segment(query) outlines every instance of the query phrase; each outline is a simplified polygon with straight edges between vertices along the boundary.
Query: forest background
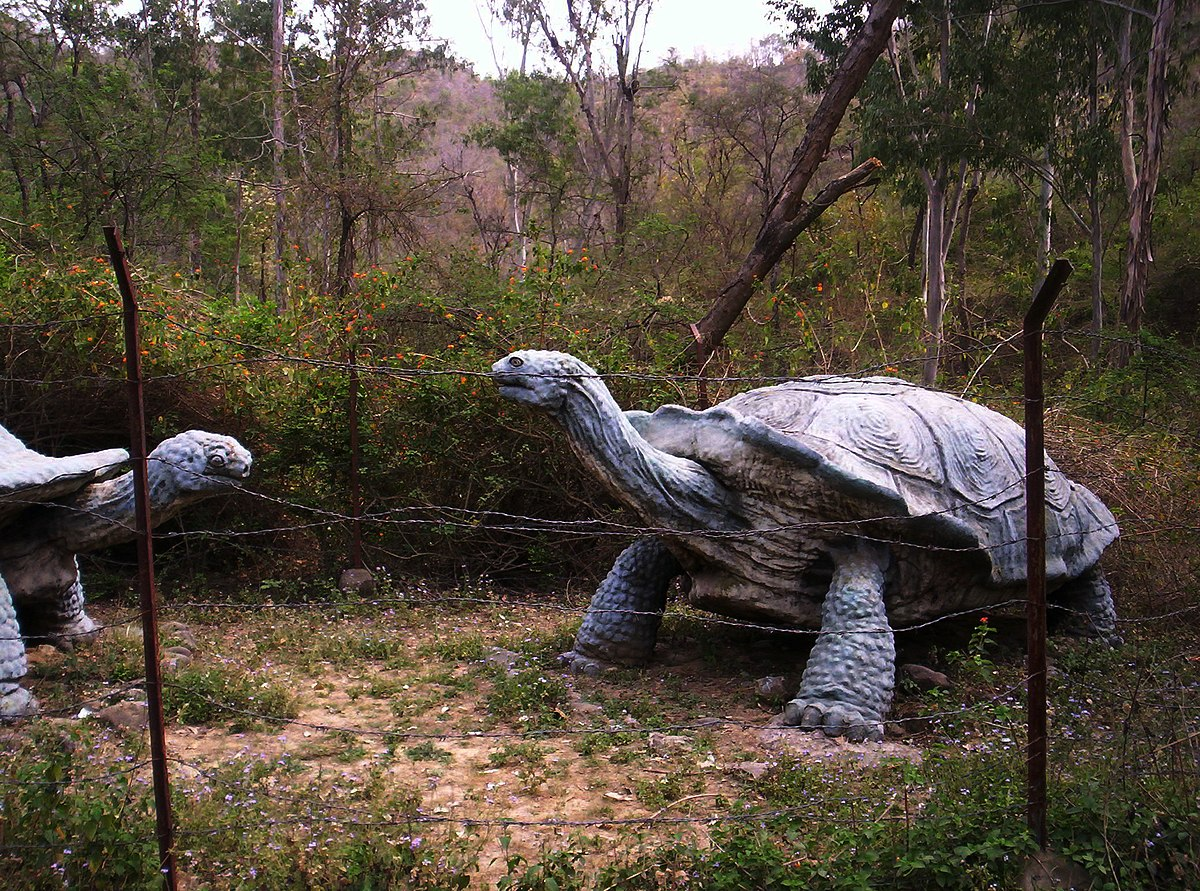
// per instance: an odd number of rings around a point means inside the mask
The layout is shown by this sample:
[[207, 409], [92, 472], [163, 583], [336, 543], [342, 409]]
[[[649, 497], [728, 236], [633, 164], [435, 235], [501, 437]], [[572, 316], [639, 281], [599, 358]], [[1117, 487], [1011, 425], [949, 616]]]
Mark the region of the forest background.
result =
[[[493, 15], [529, 53], [501, 77], [482, 77], [454, 60], [453, 47], [431, 42], [421, 3], [157, 0], [142, 4], [5, 2], [0, 57], [6, 89], [0, 199], [6, 351], [4, 423], [48, 453], [123, 441], [119, 386], [121, 363], [114, 286], [99, 262], [102, 224], [115, 221], [143, 278], [154, 434], [197, 426], [241, 435], [257, 453], [259, 486], [294, 502], [347, 511], [349, 355], [363, 368], [360, 401], [364, 510], [384, 516], [392, 508], [487, 512], [566, 519], [610, 510], [551, 435], [505, 409], [476, 375], [511, 347], [570, 349], [609, 373], [623, 405], [713, 401], [756, 382], [809, 373], [886, 371], [987, 399], [991, 387], [1010, 394], [1018, 377], [1012, 335], [1048, 259], [1066, 255], [1078, 271], [1053, 320], [1072, 352], [1054, 389], [1086, 391], [1103, 417], [1125, 396], [1143, 416], [1151, 371], [1173, 397], [1195, 392], [1195, 372], [1171, 378], [1195, 340], [1200, 269], [1192, 237], [1200, 150], [1195, 124], [1194, 13], [1166, 1], [1128, 6], [1089, 2], [1011, 6], [984, 0], [908, 4], [809, 188], [843, 184], [764, 276], [749, 279], [724, 331], [706, 327], [794, 174], [802, 139], [835, 60], [865, 10], [850, 2], [821, 17], [790, 1], [773, 3], [784, 38], [767, 39], [746, 56], [722, 61], [676, 58], [642, 69], [639, 44], [654, 4], [640, 0], [591, 4], [497, 3]], [[434, 575], [553, 575], [575, 551], [543, 533], [492, 534], [476, 522], [385, 527], [371, 534], [369, 563]], [[344, 523], [262, 540], [255, 554], [211, 556], [215, 566], [255, 563], [255, 574], [327, 574], [347, 558]], [[715, 384], [696, 387], [697, 364]]]
[[[1050, 453], [1115, 510], [1124, 534], [1106, 556], [1127, 647], [1056, 649], [1054, 841], [1105, 887], [1178, 888], [1197, 867], [1196, 657], [1200, 486], [1200, 269], [1194, 222], [1200, 203], [1195, 7], [1168, 0], [1001, 3], [994, 0], [915, 0], [904, 5], [844, 116], [824, 114], [844, 77], [835, 66], [868, 10], [849, 1], [820, 16], [789, 0], [770, 0], [782, 34], [731, 60], [677, 57], [644, 65], [639, 46], [656, 9], [650, 0], [495, 0], [495, 23], [527, 50], [510, 71], [483, 77], [430, 37], [425, 7], [414, 0], [148, 0], [0, 0], [0, 332], [4, 333], [0, 420], [31, 447], [52, 455], [128, 444], [121, 315], [100, 227], [116, 223], [137, 274], [151, 440], [196, 427], [237, 435], [256, 455], [249, 491], [196, 507], [155, 543], [163, 602], [198, 629], [209, 651], [167, 683], [174, 746], [212, 745], [186, 762], [198, 779], [183, 800], [187, 871], [216, 887], [466, 886], [466, 871], [502, 867], [501, 888], [583, 887], [580, 850], [609, 855], [610, 887], [988, 887], [1015, 880], [1015, 853], [1025, 852], [1020, 655], [1002, 659], [985, 622], [937, 638], [961, 693], [901, 691], [894, 727], [916, 735], [928, 761], [844, 780], [789, 755], [753, 781], [726, 782], [758, 737], [689, 726], [697, 760], [651, 752], [642, 732], [694, 719], [702, 702], [754, 729], [766, 718], [738, 684], [772, 645], [759, 628], [707, 627], [685, 611], [667, 616], [674, 643], [708, 655], [703, 683], [665, 661], [649, 694], [640, 675], [571, 682], [605, 709], [585, 730], [552, 660], [574, 633], [558, 611], [575, 612], [639, 524], [583, 475], [557, 431], [495, 395], [485, 371], [512, 348], [568, 349], [598, 368], [624, 408], [710, 404], [744, 389], [804, 374], [891, 374], [960, 394], [1021, 419], [1020, 321], [1050, 260], [1067, 256], [1076, 269], [1050, 318], [1046, 365]], [[149, 803], [136, 782], [60, 782], [91, 750], [48, 729], [15, 741], [0, 811], [0, 854], [37, 888], [128, 874], [156, 882]], [[600, 836], [577, 849], [558, 836], [510, 849], [511, 813], [487, 810], [503, 851], [456, 872], [418, 847], [439, 818], [409, 762], [453, 760], [470, 783], [517, 763], [527, 772], [533, 826], [558, 834], [542, 791], [549, 751], [579, 767], [578, 805], [607, 827], [614, 807], [644, 807], [646, 858]], [[30, 672], [42, 701], [65, 715], [141, 675], [130, 646], [108, 637], [89, 653]], [[132, 551], [86, 558], [88, 598], [109, 616], [131, 603]], [[696, 847], [664, 847], [678, 803], [711, 798]], [[377, 574], [379, 603], [358, 602], [335, 587], [340, 571], [360, 559]], [[266, 763], [243, 778], [230, 733], [256, 726]], [[614, 800], [592, 783], [601, 767], [625, 778], [662, 760], [675, 772], [638, 779]], [[488, 664], [489, 624], [527, 661], [515, 676]], [[325, 708], [351, 671], [371, 674], [354, 694], [380, 714]], [[299, 773], [279, 759], [285, 727], [312, 740]], [[742, 797], [783, 811], [757, 826], [737, 823]], [[331, 763], [355, 763], [368, 782], [326, 781]], [[304, 835], [313, 813], [356, 834]], [[469, 810], [492, 804], [491, 785], [463, 797]], [[501, 750], [480, 754], [476, 716]], [[451, 854], [469, 832], [441, 840]]]

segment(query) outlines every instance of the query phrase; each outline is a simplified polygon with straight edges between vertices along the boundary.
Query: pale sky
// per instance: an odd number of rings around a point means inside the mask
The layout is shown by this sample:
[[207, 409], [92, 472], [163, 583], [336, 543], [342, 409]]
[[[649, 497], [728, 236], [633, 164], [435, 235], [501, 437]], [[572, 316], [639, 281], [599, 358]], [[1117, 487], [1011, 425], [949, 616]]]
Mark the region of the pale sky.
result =
[[[703, 55], [718, 60], [746, 53], [753, 43], [779, 31], [779, 26], [769, 19], [765, 0], [655, 0], [649, 19], [642, 59], [642, 69], [657, 66], [674, 47], [682, 59]], [[515, 67], [518, 57], [514, 42], [504, 40], [504, 32], [491, 21], [486, 0], [426, 0], [433, 37], [448, 39], [457, 55], [474, 62], [476, 73], [482, 76], [493, 76], [498, 72], [484, 26], [495, 29], [501, 62], [506, 68]], [[549, 6], [553, 12], [562, 2], [550, 0]]]

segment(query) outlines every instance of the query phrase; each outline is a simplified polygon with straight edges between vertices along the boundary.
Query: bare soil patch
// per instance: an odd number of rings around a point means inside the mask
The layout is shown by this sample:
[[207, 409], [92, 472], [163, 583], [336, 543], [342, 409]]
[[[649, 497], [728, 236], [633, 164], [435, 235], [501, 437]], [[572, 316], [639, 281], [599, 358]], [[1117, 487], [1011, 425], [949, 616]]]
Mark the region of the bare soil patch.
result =
[[[240, 764], [287, 764], [287, 780], [271, 778], [268, 789], [282, 797], [304, 795], [309, 814], [327, 791], [324, 818], [342, 828], [397, 816], [378, 812], [373, 802], [401, 798], [410, 803], [414, 831], [445, 831], [478, 846], [479, 882], [490, 887], [504, 872], [505, 856], [536, 857], [572, 839], [600, 856], [617, 835], [650, 846], [681, 835], [702, 842], [711, 823], [772, 807], [762, 786], [781, 757], [798, 758], [839, 771], [920, 758], [920, 748], [904, 741], [857, 745], [777, 726], [779, 703], [761, 700], [758, 679], [781, 674], [787, 690], [795, 690], [809, 643], [794, 637], [709, 627], [685, 614], [667, 616], [657, 660], [642, 670], [617, 670], [595, 678], [568, 674], [555, 665], [554, 655], [569, 646], [578, 618], [557, 610], [498, 601], [465, 609], [421, 604], [390, 609], [302, 607], [175, 613], [195, 638], [189, 672], [219, 671], [249, 679], [251, 687], [283, 689], [293, 698], [295, 718], [282, 722], [260, 719], [252, 704], [227, 706], [216, 718], [189, 725], [186, 713], [169, 721], [168, 746], [176, 796], [198, 795], [214, 774]], [[101, 603], [90, 610], [98, 622], [115, 624], [93, 645], [68, 656], [39, 652], [29, 684], [46, 707], [74, 716], [76, 703], [98, 704], [133, 695], [140, 678], [107, 676], [128, 670], [128, 658], [140, 657], [126, 609]]]

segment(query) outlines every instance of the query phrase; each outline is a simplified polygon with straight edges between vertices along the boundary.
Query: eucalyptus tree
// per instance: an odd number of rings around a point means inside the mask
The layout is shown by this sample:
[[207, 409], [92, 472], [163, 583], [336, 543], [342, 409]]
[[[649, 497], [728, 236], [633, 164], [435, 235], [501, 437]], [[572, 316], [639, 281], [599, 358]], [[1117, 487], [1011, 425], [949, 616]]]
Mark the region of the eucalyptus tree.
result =
[[[585, 124], [592, 178], [606, 185], [611, 202], [614, 234], [619, 244], [627, 232], [634, 177], [634, 146], [641, 68], [641, 53], [645, 32], [654, 0], [563, 0], [561, 12], [548, 0], [504, 0], [504, 8], [523, 7], [536, 23], [549, 55], [553, 58], [576, 93]], [[613, 48], [612, 59], [603, 57], [605, 43]]]
[[577, 191], [577, 147], [579, 134], [572, 106], [571, 86], [564, 81], [543, 73], [524, 74], [513, 70], [494, 84], [503, 114], [500, 119], [474, 128], [468, 137], [477, 144], [495, 149], [506, 163], [509, 177], [511, 235], [516, 241], [518, 267], [526, 267], [530, 220], [542, 219], [551, 245], [558, 242], [565, 204], [572, 191]]
[[[913, 0], [889, 41], [885, 55], [886, 64], [877, 67], [867, 82], [855, 119], [866, 151], [879, 155], [897, 178], [914, 183], [922, 194], [922, 296], [925, 307], [925, 352], [922, 376], [925, 385], [935, 384], [944, 345], [944, 318], [947, 305], [947, 258], [957, 230], [968, 213], [981, 170], [996, 164], [996, 152], [1002, 145], [993, 128], [1006, 117], [1007, 92], [995, 89], [997, 71], [1010, 45], [1011, 18], [1003, 15], [998, 0]], [[821, 21], [798, 6], [787, 7], [799, 35], [810, 39], [819, 51], [828, 53], [842, 43], [847, 24], [855, 20], [858, 2], [843, 0]]]
[[[264, 245], [259, 237], [247, 245], [247, 234], [264, 228], [261, 220], [273, 215], [271, 264], [274, 268], [274, 299], [280, 311], [286, 306], [286, 212], [285, 123], [291, 103], [284, 77], [284, 52], [294, 49], [292, 35], [284, 30], [286, 4], [281, 0], [213, 0], [208, 7], [212, 25], [209, 51], [215, 63], [204, 100], [207, 110], [205, 124], [227, 169], [227, 177], [232, 192], [233, 230], [227, 250], [233, 295], [238, 300], [243, 292], [243, 254], [252, 251], [262, 267], [266, 266]], [[259, 268], [259, 299], [268, 299], [268, 268]]]
[[[1100, 4], [1085, 0], [1013, 7], [994, 0], [912, 0], [889, 48], [887, 72], [876, 71], [868, 81], [855, 119], [868, 150], [879, 154], [900, 182], [916, 181], [923, 195], [923, 291], [927, 345], [923, 376], [926, 384], [935, 382], [942, 348], [942, 324], [947, 298], [945, 275], [947, 253], [957, 228], [964, 229], [974, 182], [988, 169], [1012, 176], [1038, 197], [1038, 262], [1047, 264], [1052, 238], [1052, 208], [1067, 210], [1092, 243], [1092, 333], [1100, 335], [1105, 301], [1102, 275], [1107, 223], [1104, 211], [1107, 174], [1119, 165], [1125, 184], [1127, 234], [1119, 303], [1121, 323], [1135, 333], [1143, 323], [1147, 271], [1151, 261], [1151, 226], [1172, 89], [1178, 89], [1183, 29], [1175, 26], [1177, 0], [1134, 0], [1128, 3]], [[823, 19], [794, 0], [778, 0], [775, 5], [792, 20], [797, 34], [829, 53], [844, 43], [847, 25], [855, 20], [860, 3], [843, 0]], [[960, 240], [960, 264], [965, 256], [965, 244]], [[1086, 213], [1073, 205], [1086, 200]]]
[[[1111, 215], [1109, 207], [1119, 190], [1120, 169], [1114, 127], [1118, 112], [1113, 88], [1112, 39], [1120, 10], [1105, 4], [1080, 2], [1063, 4], [1037, 4], [1018, 10], [1015, 21], [1017, 41], [1003, 77], [1024, 113], [1008, 123], [1008, 129], [1023, 122], [1028, 129], [1022, 138], [1008, 141], [1013, 153], [1006, 171], [1031, 191], [1039, 191], [1041, 240], [1038, 257], [1044, 270], [1049, 257], [1055, 207], [1060, 210], [1089, 243], [1091, 257], [1090, 282], [1091, 325], [1093, 358], [1098, 356], [1106, 305], [1104, 270]], [[1039, 144], [1045, 148], [1039, 155], [1028, 151]]]
[[336, 259], [326, 267], [327, 282], [340, 301], [351, 292], [358, 261], [360, 223], [365, 221], [370, 238], [367, 248], [376, 252], [381, 238], [393, 237], [410, 242], [415, 236], [415, 218], [429, 208], [433, 197], [445, 184], [446, 178], [420, 170], [414, 161], [431, 114], [417, 93], [417, 78], [445, 60], [444, 45], [431, 48], [426, 43], [428, 20], [421, 0], [322, 0], [313, 5], [314, 45], [305, 51], [303, 66], [297, 73], [297, 144], [303, 175], [318, 204], [330, 208], [332, 231], [326, 231], [326, 244]]
[[1145, 307], [1148, 270], [1152, 260], [1152, 225], [1167, 126], [1172, 67], [1179, 54], [1179, 29], [1175, 27], [1176, 0], [1152, 0], [1124, 7], [1116, 43], [1117, 84], [1121, 110], [1119, 134], [1121, 164], [1128, 198], [1128, 230], [1120, 303], [1120, 319], [1134, 335], [1141, 329]]

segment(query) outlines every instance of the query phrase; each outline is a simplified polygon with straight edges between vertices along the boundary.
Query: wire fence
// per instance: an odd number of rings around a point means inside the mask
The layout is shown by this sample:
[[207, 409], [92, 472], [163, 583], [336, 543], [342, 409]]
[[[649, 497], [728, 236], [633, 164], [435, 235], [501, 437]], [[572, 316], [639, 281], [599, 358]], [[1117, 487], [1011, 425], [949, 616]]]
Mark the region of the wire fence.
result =
[[[469, 573], [467, 590], [451, 593], [386, 573], [396, 536], [415, 529], [435, 539], [452, 531], [587, 544], [677, 533], [609, 510], [599, 517], [553, 517], [478, 505], [407, 503], [368, 490], [362, 511], [334, 488], [307, 494], [258, 478], [234, 487], [235, 526], [200, 529], [171, 528], [155, 537], [165, 548], [295, 550], [279, 538], [317, 532], [348, 554], [351, 535], [377, 575], [375, 592], [293, 596], [286, 585], [260, 580], [253, 594], [223, 597], [185, 584], [154, 615], [202, 642], [186, 648], [189, 666], [163, 677], [163, 695], [173, 703], [167, 762], [178, 813], [174, 846], [184, 871], [254, 887], [245, 839], [296, 854], [376, 834], [420, 857], [430, 846], [418, 834], [439, 826], [448, 833], [430, 865], [416, 858], [410, 868], [471, 872], [470, 857], [486, 850], [502, 865], [477, 867], [487, 876], [512, 867], [499, 840], [526, 831], [526, 858], [561, 832], [636, 830], [651, 851], [683, 828], [712, 845], [728, 827], [873, 825], [907, 831], [931, 814], [929, 778], [912, 774], [902, 753], [886, 749], [887, 782], [805, 776], [809, 789], [785, 788], [804, 759], [872, 760], [865, 747], [795, 748], [765, 740], [771, 713], [749, 681], [705, 709], [703, 694], [656, 697], [629, 674], [556, 683], [550, 650], [588, 613], [588, 592], [546, 594], [503, 591], [482, 573]], [[1082, 735], [1103, 741], [1131, 771], [1200, 778], [1200, 688], [1197, 681], [1200, 573], [1194, 512], [1169, 509], [1170, 491], [1151, 507], [1120, 503], [1123, 558], [1114, 576], [1120, 636], [1153, 641], [1152, 658], [1133, 664], [1115, 653], [1086, 650], [1063, 657], [1050, 742], [1053, 773]], [[147, 610], [99, 603], [96, 627], [59, 634], [59, 646], [100, 635], [98, 644], [53, 657], [39, 648], [45, 636], [16, 631], [24, 649], [37, 656], [31, 682], [43, 698], [43, 722], [4, 730], [8, 769], [0, 782], [0, 863], [52, 862], [30, 886], [78, 886], [87, 815], [69, 814], [60, 796], [125, 802], [124, 829], [102, 843], [110, 868], [120, 854], [154, 848], [156, 833], [135, 804], [150, 782], [152, 762], [138, 732], [98, 731], [83, 741], [44, 733], [44, 719], [68, 723], [143, 692], [145, 680], [114, 642], [147, 617]], [[1028, 807], [1023, 786], [1026, 670], [980, 629], [982, 617], [1012, 633], [1028, 601], [1019, 589], [995, 601], [861, 633], [895, 634], [900, 649], [953, 649], [971, 693], [940, 692], [931, 700], [900, 692], [890, 746], [923, 754], [926, 739], [1007, 764], [1013, 788], [990, 800], [987, 818], [1019, 822]], [[654, 685], [710, 688], [723, 673], [774, 664], [794, 687], [805, 649], [820, 637], [848, 632], [699, 612], [682, 596], [666, 609], [662, 638], [681, 643], [695, 664], [683, 670], [662, 659], [647, 671]], [[1126, 499], [1145, 491], [1145, 464], [1126, 455], [1156, 437], [1178, 434], [1196, 421], [1123, 402], [1081, 440], [1077, 419], [1094, 395], [1054, 393], [1050, 429], [1072, 445], [1072, 467], [1098, 466], [1083, 482]], [[336, 362], [239, 341], [244, 358], [147, 376], [147, 384], [162, 385], [227, 369], [306, 367], [330, 375], [429, 386], [441, 381], [491, 385], [480, 368], [398, 369], [363, 356]], [[767, 523], [753, 528], [690, 532], [715, 542], [850, 535], [889, 546], [914, 546], [899, 527], [913, 518], [897, 512], [874, 518]], [[586, 802], [570, 806], [544, 790], [561, 780], [564, 762], [602, 774]], [[102, 373], [45, 379], [9, 377], [5, 385], [50, 393], [62, 387], [118, 388], [120, 382]], [[600, 374], [605, 382], [688, 388], [699, 376], [628, 373]], [[1013, 399], [971, 375], [962, 392], [1011, 413]], [[777, 384], [787, 377], [706, 377], [711, 390]], [[12, 826], [44, 799], [40, 842]], [[1013, 334], [972, 349], [983, 365], [1013, 348]], [[919, 366], [925, 356], [856, 371], [855, 378]], [[962, 554], [978, 548], [924, 540], [914, 547], [933, 553]], [[95, 323], [83, 317], [19, 326], [35, 332]], [[9, 512], [42, 503], [17, 490], [3, 498]], [[1048, 334], [1055, 343], [1083, 342], [1091, 333], [1062, 330]], [[227, 696], [232, 678], [248, 678], [259, 691]], [[992, 550], [1025, 545], [1015, 536], [988, 543]], [[1107, 671], [1128, 671], [1130, 683], [1105, 683]], [[983, 509], [1005, 493], [989, 491], [973, 505]], [[289, 703], [263, 704], [281, 686]], [[659, 611], [602, 609], [634, 618]], [[595, 752], [621, 754], [598, 769]], [[298, 709], [314, 685], [330, 687]], [[455, 861], [455, 843], [476, 847]], [[1071, 608], [1052, 603], [1051, 612], [1069, 618]], [[983, 790], [962, 789], [964, 806]], [[55, 508], [89, 512], [85, 503]]]

